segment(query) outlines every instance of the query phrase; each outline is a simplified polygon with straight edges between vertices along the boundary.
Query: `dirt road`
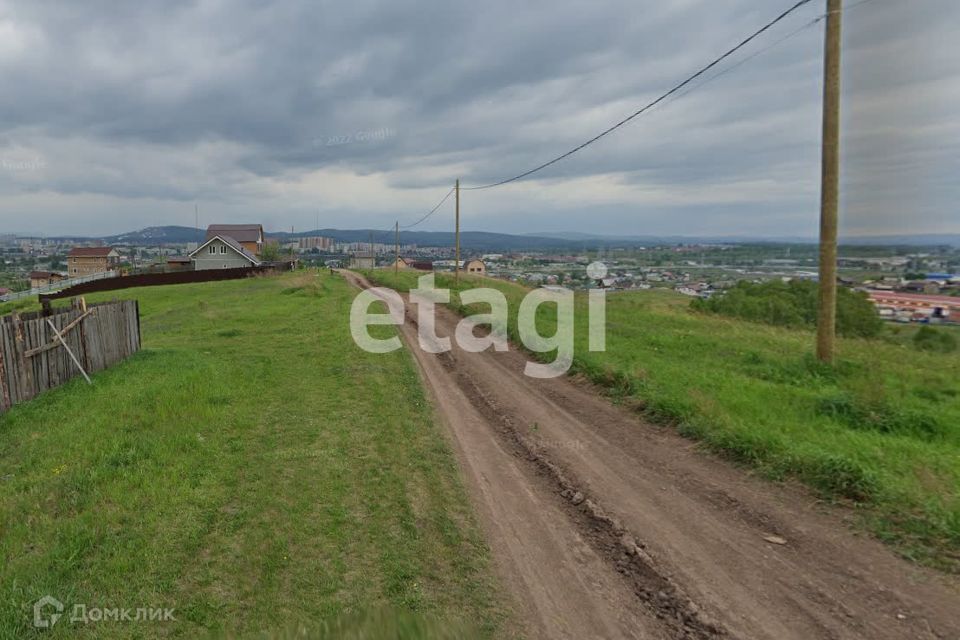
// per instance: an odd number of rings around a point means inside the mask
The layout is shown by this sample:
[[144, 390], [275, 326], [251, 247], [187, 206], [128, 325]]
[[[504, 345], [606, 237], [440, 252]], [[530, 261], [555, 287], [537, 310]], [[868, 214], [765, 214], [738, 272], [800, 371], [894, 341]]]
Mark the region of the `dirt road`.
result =
[[[512, 346], [508, 353], [468, 353], [458, 349], [435, 356], [418, 348], [414, 308], [409, 307], [402, 333], [416, 359], [438, 413], [447, 428], [503, 580], [512, 591], [528, 636], [540, 638], [758, 638], [810, 640], [816, 638], [960, 638], [960, 585], [956, 580], [911, 565], [874, 540], [855, 534], [836, 510], [826, 509], [801, 490], [772, 485], [697, 450], [691, 442], [615, 406], [587, 385], [568, 378], [537, 381], [522, 374], [526, 357]], [[437, 334], [451, 337], [460, 318], [442, 308], [437, 315]], [[359, 275], [344, 272], [357, 286], [368, 286]]]

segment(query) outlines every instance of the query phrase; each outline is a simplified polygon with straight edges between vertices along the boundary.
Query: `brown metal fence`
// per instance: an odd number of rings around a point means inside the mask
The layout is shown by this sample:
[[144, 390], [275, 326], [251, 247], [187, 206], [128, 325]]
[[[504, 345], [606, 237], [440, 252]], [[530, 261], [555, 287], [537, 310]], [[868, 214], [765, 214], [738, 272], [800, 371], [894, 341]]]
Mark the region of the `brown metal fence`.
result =
[[239, 279], [257, 275], [267, 275], [283, 271], [291, 271], [296, 265], [295, 260], [264, 263], [257, 267], [245, 267], [225, 269], [193, 270], [156, 273], [144, 273], [86, 282], [69, 287], [55, 293], [38, 295], [41, 302], [97, 292], [109, 291], [137, 287], [170, 285]]
[[56, 387], [79, 375], [97, 372], [125, 359], [140, 349], [139, 309], [137, 301], [130, 300], [98, 304], [88, 307], [80, 298], [72, 309], [48, 315], [41, 312], [14, 314], [0, 318], [0, 412], [4, 412], [13, 405], [30, 399], [45, 391]]
[[39, 301], [59, 299], [97, 292], [116, 290], [135, 287], [157, 286], [215, 281], [245, 278], [258, 273], [264, 273], [268, 270], [255, 267], [244, 267], [240, 268], [141, 274], [125, 276], [88, 282], [72, 286], [55, 293], [39, 295]]

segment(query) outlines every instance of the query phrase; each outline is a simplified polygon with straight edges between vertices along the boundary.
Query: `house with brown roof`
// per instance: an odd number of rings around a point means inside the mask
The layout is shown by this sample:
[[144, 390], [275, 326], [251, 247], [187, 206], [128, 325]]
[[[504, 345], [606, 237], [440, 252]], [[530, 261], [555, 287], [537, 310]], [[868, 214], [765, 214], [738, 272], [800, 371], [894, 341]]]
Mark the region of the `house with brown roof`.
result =
[[213, 224], [208, 227], [206, 234], [206, 242], [216, 237], [231, 238], [253, 256], [260, 257], [265, 241], [263, 227], [259, 224]]
[[59, 272], [43, 271], [32, 271], [29, 276], [30, 280], [30, 288], [33, 289], [47, 286], [54, 283], [67, 279], [67, 276]]
[[168, 256], [166, 260], [166, 271], [184, 271], [193, 270], [194, 266], [193, 261], [189, 255], [177, 255], [173, 256]]
[[68, 268], [68, 274], [70, 278], [111, 271], [120, 263], [120, 254], [111, 247], [75, 247], [70, 250], [67, 258]]
[[260, 266], [261, 262], [258, 257], [244, 247], [240, 242], [229, 236], [214, 235], [189, 255], [193, 262], [195, 270], [224, 269], [242, 268]]
[[399, 257], [394, 263], [390, 265], [390, 268], [407, 269], [412, 269], [424, 271], [432, 271], [433, 267], [432, 263], [427, 261], [418, 261], [414, 258], [404, 257]]

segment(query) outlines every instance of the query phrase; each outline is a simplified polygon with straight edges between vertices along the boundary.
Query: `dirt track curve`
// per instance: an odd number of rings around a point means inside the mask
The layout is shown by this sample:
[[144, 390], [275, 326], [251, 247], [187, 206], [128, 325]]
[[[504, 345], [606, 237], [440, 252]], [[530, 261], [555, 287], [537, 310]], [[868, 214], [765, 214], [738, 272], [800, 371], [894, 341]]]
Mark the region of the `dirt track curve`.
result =
[[[569, 378], [538, 380], [523, 375], [526, 356], [518, 351], [470, 353], [458, 349], [435, 356], [418, 348], [415, 309], [408, 308], [402, 335], [416, 359], [436, 409], [448, 432], [502, 579], [512, 592], [526, 636], [538, 638], [757, 638], [811, 640], [821, 638], [960, 638], [960, 583], [953, 578], [908, 564], [875, 540], [854, 534], [835, 510], [826, 509], [802, 491], [767, 483], [697, 450], [694, 444], [670, 431], [644, 423], [636, 415], [614, 406], [589, 386]], [[459, 316], [438, 307], [437, 335], [452, 336]], [[343, 272], [358, 287], [370, 286], [361, 276]]]

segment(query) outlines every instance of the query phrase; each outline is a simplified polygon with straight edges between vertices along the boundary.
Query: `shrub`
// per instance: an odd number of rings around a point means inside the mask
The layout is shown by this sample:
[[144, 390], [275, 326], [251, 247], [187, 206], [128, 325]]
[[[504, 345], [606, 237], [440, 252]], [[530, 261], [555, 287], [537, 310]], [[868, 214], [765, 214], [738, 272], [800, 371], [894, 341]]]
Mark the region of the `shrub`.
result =
[[[798, 328], [816, 326], [818, 290], [816, 282], [802, 281], [753, 283], [744, 281], [739, 283], [723, 295], [706, 300], [694, 300], [691, 306], [695, 309], [778, 326]], [[873, 305], [865, 294], [840, 287], [837, 296], [837, 330], [840, 335], [851, 337], [877, 337], [881, 332], [884, 326]]]
[[951, 353], [957, 349], [957, 342], [956, 337], [946, 332], [938, 330], [928, 326], [922, 326], [913, 337], [913, 343], [915, 348], [924, 351], [933, 351], [943, 353]]

